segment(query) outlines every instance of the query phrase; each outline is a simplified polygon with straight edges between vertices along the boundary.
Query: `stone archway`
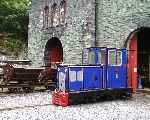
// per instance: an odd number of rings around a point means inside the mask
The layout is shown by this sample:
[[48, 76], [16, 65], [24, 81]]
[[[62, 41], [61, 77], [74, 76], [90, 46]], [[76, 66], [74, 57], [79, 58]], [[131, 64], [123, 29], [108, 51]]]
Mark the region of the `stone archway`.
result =
[[137, 29], [130, 34], [127, 40], [127, 42], [126, 46], [128, 50], [128, 82], [129, 86], [133, 87], [135, 91], [137, 89], [138, 85], [138, 76], [139, 74], [142, 81], [142, 85], [145, 87], [150, 87], [150, 46], [149, 48], [150, 40], [150, 28], [146, 27], [142, 27], [138, 29]]
[[55, 37], [52, 37], [51, 40], [50, 38], [46, 44], [44, 54], [44, 60], [45, 66], [51, 66], [51, 64], [59, 63], [63, 61], [63, 50], [62, 45], [59, 39]]

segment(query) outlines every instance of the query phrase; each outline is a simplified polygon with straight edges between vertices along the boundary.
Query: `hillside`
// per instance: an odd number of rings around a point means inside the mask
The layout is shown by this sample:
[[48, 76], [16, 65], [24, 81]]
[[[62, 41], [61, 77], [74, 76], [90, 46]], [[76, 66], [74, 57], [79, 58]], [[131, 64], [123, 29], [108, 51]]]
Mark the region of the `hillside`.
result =
[[27, 30], [28, 22], [28, 15], [27, 11], [29, 0], [0, 0], [0, 50], [3, 51], [7, 52], [9, 55], [14, 56], [16, 58], [22, 54], [27, 47], [27, 34], [28, 28]]

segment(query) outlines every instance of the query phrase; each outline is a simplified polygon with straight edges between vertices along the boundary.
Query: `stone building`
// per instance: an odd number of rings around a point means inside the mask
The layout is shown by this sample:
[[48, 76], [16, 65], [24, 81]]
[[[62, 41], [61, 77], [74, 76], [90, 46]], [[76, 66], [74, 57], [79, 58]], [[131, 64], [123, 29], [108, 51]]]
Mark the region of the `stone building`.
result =
[[72, 64], [81, 64], [82, 58], [82, 49], [86, 47], [96, 46], [97, 47], [112, 47], [121, 48], [126, 47], [129, 51], [128, 55], [129, 65], [129, 71], [132, 71], [129, 79], [136, 79], [137, 71], [137, 67], [140, 72], [146, 81], [150, 83], [149, 77], [150, 49], [149, 45], [150, 35], [150, 0], [92, 0], [32, 0], [30, 7], [29, 14], [29, 32], [28, 55], [29, 59], [32, 60], [34, 66], [40, 66], [46, 64], [48, 64], [47, 61], [56, 62], [62, 62]]
[[29, 31], [28, 56], [32, 61], [34, 66], [40, 66], [46, 64], [47, 61], [55, 62], [59, 62], [63, 61], [64, 63], [77, 64], [81, 64], [82, 52], [82, 48], [86, 47], [90, 47], [92, 44], [94, 47], [95, 35], [95, 5], [93, 0], [81, 0], [77, 1], [71, 0], [34, 0], [31, 2], [31, 6], [29, 12]]

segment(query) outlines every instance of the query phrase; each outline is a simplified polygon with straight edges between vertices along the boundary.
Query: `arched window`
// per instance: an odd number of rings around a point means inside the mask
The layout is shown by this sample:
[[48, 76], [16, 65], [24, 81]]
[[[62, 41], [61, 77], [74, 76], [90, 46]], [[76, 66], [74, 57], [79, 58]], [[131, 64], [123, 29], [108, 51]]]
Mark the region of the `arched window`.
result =
[[43, 27], [46, 28], [48, 27], [48, 19], [49, 11], [49, 7], [47, 6], [46, 5], [44, 9], [44, 13], [43, 16], [44, 14]]
[[60, 24], [64, 24], [65, 20], [65, 8], [66, 4], [65, 0], [63, 0], [60, 4]]
[[51, 20], [52, 26], [56, 26], [59, 25], [59, 12], [56, 2], [54, 5], [53, 3], [52, 10], [52, 16]]

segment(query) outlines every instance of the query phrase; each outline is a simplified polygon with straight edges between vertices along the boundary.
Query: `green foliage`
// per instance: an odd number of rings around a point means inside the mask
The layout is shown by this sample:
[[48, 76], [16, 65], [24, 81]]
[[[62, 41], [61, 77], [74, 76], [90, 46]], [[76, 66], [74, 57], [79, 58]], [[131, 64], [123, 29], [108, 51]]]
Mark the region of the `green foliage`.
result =
[[26, 44], [27, 44], [27, 36], [28, 26], [27, 28], [28, 24], [28, 14], [27, 12], [29, 0], [0, 0], [0, 34], [0, 48], [4, 48], [8, 50], [9, 51], [13, 52], [17, 55], [19, 50], [20, 52], [22, 47]]
[[28, 6], [27, 5], [28, 1], [26, 0], [1, 0], [0, 3], [0, 32], [5, 32], [16, 33], [20, 36], [25, 38], [26, 40], [27, 32], [28, 19], [27, 8]]

